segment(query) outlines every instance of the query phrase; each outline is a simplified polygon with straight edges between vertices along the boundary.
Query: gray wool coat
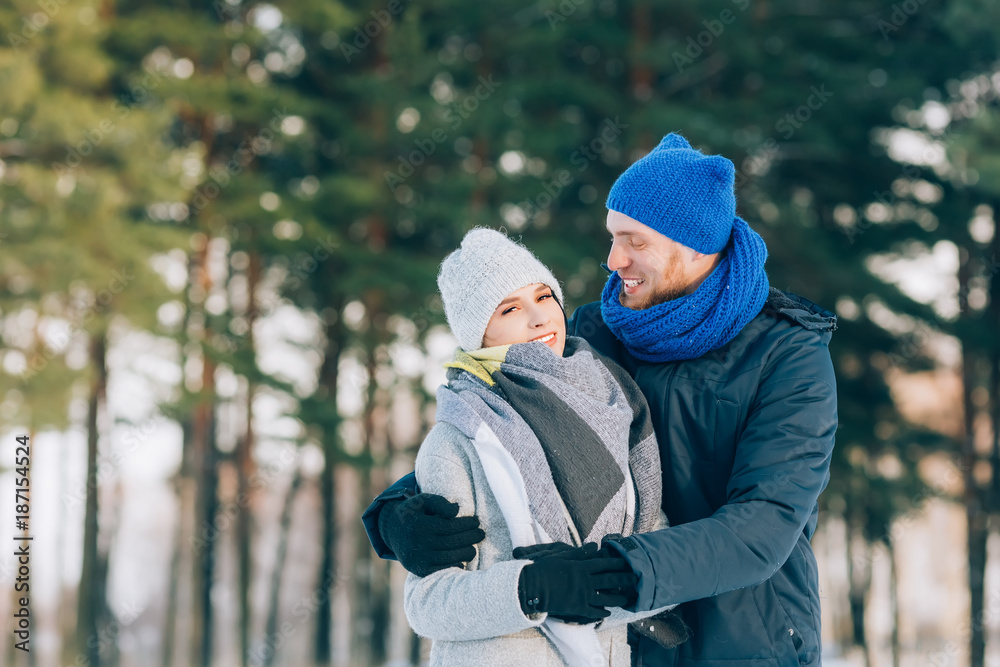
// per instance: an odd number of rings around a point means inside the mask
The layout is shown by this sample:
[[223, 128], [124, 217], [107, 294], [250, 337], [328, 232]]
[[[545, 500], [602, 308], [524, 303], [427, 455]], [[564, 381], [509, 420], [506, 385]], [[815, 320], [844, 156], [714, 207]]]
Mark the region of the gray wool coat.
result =
[[[565, 663], [539, 629], [547, 614], [525, 615], [521, 610], [517, 589], [521, 569], [531, 561], [513, 559], [510, 535], [499, 506], [492, 493], [474, 444], [453, 425], [439, 421], [422, 443], [416, 461], [415, 472], [421, 491], [440, 495], [459, 504], [459, 516], [478, 516], [486, 537], [477, 547], [477, 556], [463, 569], [452, 567], [421, 578], [409, 572], [404, 588], [404, 608], [409, 623], [417, 634], [432, 640], [430, 665], [444, 667], [511, 667], [529, 665], [533, 667], [560, 667]], [[612, 614], [596, 628], [604, 653], [587, 666], [630, 667], [630, 651], [627, 639], [627, 623], [654, 615], [675, 605], [638, 613], [611, 608]], [[665, 525], [665, 515], [661, 514], [661, 525]]]

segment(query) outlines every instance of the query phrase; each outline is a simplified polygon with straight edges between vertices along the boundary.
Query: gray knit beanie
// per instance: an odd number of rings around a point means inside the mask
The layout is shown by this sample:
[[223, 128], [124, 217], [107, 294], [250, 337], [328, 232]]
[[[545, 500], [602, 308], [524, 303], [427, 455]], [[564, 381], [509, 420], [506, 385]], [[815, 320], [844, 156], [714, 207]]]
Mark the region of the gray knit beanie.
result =
[[480, 349], [488, 323], [498, 305], [514, 291], [536, 283], [543, 283], [552, 289], [559, 303], [563, 305], [563, 295], [558, 282], [549, 270], [524, 246], [511, 240], [503, 233], [488, 228], [474, 228], [465, 235], [459, 248], [448, 255], [442, 262], [437, 280], [448, 324], [464, 350], [469, 351]]

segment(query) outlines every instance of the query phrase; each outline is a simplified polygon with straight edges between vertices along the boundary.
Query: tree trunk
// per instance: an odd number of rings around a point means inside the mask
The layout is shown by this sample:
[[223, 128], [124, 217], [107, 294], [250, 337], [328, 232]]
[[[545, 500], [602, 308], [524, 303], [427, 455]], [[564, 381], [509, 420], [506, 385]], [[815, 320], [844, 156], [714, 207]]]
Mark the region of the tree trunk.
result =
[[[173, 653], [176, 629], [176, 617], [178, 605], [178, 597], [179, 579], [181, 568], [181, 547], [185, 532], [183, 527], [187, 513], [183, 499], [185, 479], [180, 473], [173, 480], [178, 510], [171, 548], [171, 555], [163, 636], [163, 649], [161, 663], [161, 667], [172, 667], [173, 661]], [[183, 431], [187, 433], [189, 429], [184, 427]]]
[[[365, 535], [364, 531], [360, 531], [363, 541], [362, 547], [369, 555], [370, 569], [370, 592], [369, 609], [372, 631], [370, 648], [373, 664], [384, 664], [388, 658], [391, 626], [390, 571], [390, 562], [377, 557], [372, 550]], [[375, 473], [381, 480], [385, 478], [385, 468], [380, 466]], [[387, 485], [383, 481], [379, 481], [375, 487], [380, 489]]]
[[970, 666], [975, 667], [983, 667], [985, 653], [985, 630], [983, 621], [984, 601], [984, 575], [985, 571], [988, 531], [987, 515], [978, 498], [979, 493], [975, 493], [976, 498], [967, 498], [968, 552], [968, 577], [971, 603], [970, 608]]
[[872, 557], [871, 546], [864, 537], [863, 530], [860, 526], [856, 525], [859, 520], [863, 521], [863, 517], [859, 518], [855, 512], [848, 520], [847, 543], [849, 588], [848, 595], [853, 632], [852, 637], [853, 645], [862, 648], [866, 666], [871, 665], [865, 632], [865, 612], [867, 597], [871, 582], [871, 569]]
[[77, 624], [77, 639], [78, 653], [85, 657], [90, 667], [101, 667], [100, 642], [88, 640], [97, 637], [106, 602], [104, 580], [101, 574], [101, 559], [98, 548], [98, 489], [97, 466], [99, 433], [98, 418], [99, 408], [105, 402], [107, 382], [106, 353], [106, 338], [104, 332], [98, 332], [92, 337], [90, 351], [91, 367], [94, 373], [88, 405], [87, 432], [88, 430], [85, 519], [83, 554], [83, 563], [79, 590]]
[[[211, 401], [197, 407], [195, 417], [194, 441], [197, 460], [202, 463], [196, 472], [197, 485], [196, 492], [196, 532], [208, 539], [201, 539], [195, 553], [194, 566], [192, 647], [193, 664], [205, 667], [211, 664], [213, 645], [213, 612], [211, 602], [211, 591], [214, 574], [215, 530], [214, 522], [217, 506], [217, 482], [215, 440], [214, 436], [215, 424], [214, 406]], [[209, 388], [210, 378], [215, 365], [206, 357], [204, 380]]]
[[[173, 667], [176, 644], [177, 621], [183, 583], [192, 583], [190, 576], [187, 582], [183, 581], [184, 575], [192, 572], [187, 559], [193, 556], [195, 549], [183, 546], [195, 544], [195, 527], [196, 466], [192, 444], [194, 427], [192, 415], [188, 414], [181, 419], [182, 437], [182, 458], [180, 468], [174, 477], [173, 484], [176, 495], [177, 521], [175, 528], [169, 577], [161, 667]], [[184, 291], [185, 301], [182, 335], [189, 335], [192, 309], [191, 289]], [[191, 256], [188, 267], [188, 287], [199, 280], [197, 273], [198, 267]], [[180, 358], [178, 362], [181, 369], [186, 368], [188, 358], [185, 345], [180, 345]], [[191, 588], [189, 584], [186, 589], [190, 595]], [[182, 376], [182, 388], [186, 381]]]
[[410, 645], [410, 663], [413, 665], [421, 665], [421, 638], [416, 633], [412, 633]]
[[[354, 634], [357, 641], [351, 655], [362, 664], [382, 664], [387, 658], [387, 634], [389, 619], [386, 581], [388, 564], [374, 555], [364, 531], [358, 531], [358, 555], [355, 617], [361, 621]], [[380, 407], [376, 378], [378, 367], [376, 348], [381, 337], [376, 324], [380, 310], [381, 293], [373, 292], [366, 295], [365, 303], [371, 325], [370, 338], [367, 343], [366, 367], [368, 382], [366, 402], [362, 419], [364, 432], [364, 447], [371, 465], [360, 471], [360, 498], [367, 499], [373, 497], [373, 489], [384, 489], [386, 450], [384, 434], [376, 425], [375, 414]]]
[[[239, 577], [239, 628], [241, 665], [248, 667], [250, 640], [251, 611], [249, 601], [249, 590], [251, 585], [252, 565], [251, 550], [253, 515], [253, 489], [249, 483], [255, 471], [253, 452], [254, 441], [253, 414], [254, 382], [248, 377], [245, 436], [237, 443], [236, 460], [238, 476], [238, 503], [240, 508], [236, 522]], [[248, 303], [246, 315], [247, 325], [246, 347], [252, 361], [252, 368], [256, 365], [253, 329], [257, 314], [256, 303], [256, 285], [260, 278], [260, 259], [258, 254], [251, 249], [247, 275]]]
[[336, 517], [335, 478], [336, 459], [335, 454], [335, 433], [328, 433], [324, 436], [324, 446], [325, 464], [321, 479], [322, 505], [323, 509], [322, 554], [320, 568], [317, 579], [318, 606], [316, 616], [316, 632], [314, 646], [314, 661], [319, 666], [331, 665], [332, 657], [332, 625], [333, 583], [337, 566], [335, 549], [336, 543]]
[[[972, 395], [977, 383], [976, 374], [977, 352], [963, 341], [962, 350], [963, 417], [964, 434], [962, 440], [962, 466], [964, 481], [964, 498], [967, 522], [968, 583], [970, 592], [969, 645], [971, 667], [982, 667], [985, 653], [985, 636], [983, 624], [984, 582], [987, 535], [987, 509], [983, 505], [983, 495], [975, 480], [974, 471], [978, 459], [975, 449], [975, 406]], [[968, 298], [971, 276], [971, 254], [967, 248], [960, 248], [960, 263], [958, 272], [960, 320], [968, 321], [972, 318]]]
[[[195, 511], [195, 547], [193, 573], [193, 605], [191, 636], [191, 665], [206, 667], [211, 664], [213, 648], [213, 613], [211, 601], [211, 590], [213, 582], [216, 529], [214, 522], [217, 508], [217, 465], [214, 380], [215, 364], [207, 350], [212, 338], [212, 331], [206, 326], [201, 338], [203, 363], [202, 367], [201, 400], [194, 409], [192, 438], [193, 476], [197, 481]], [[206, 295], [210, 293], [212, 284], [207, 265], [209, 240], [205, 239], [203, 247], [198, 252], [199, 283]]]
[[[991, 517], [991, 528], [993, 532], [1000, 532], [1000, 456], [1000, 341], [994, 338], [990, 353], [990, 368], [989, 387], [992, 435], [991, 450], [991, 486], [988, 507]], [[1000, 329], [1000, 253], [1000, 229], [996, 229], [996, 222], [1000, 222], [1000, 199], [993, 202], [993, 215], [995, 223], [994, 233], [990, 246], [990, 261], [986, 264], [984, 274], [988, 281], [989, 304], [987, 314], [989, 325], [996, 330]]]
[[320, 372], [320, 393], [325, 396], [327, 409], [320, 415], [325, 466], [321, 477], [322, 506], [323, 510], [322, 555], [317, 581], [317, 595], [318, 601], [314, 655], [315, 663], [320, 666], [332, 664], [332, 611], [334, 584], [336, 577], [336, 498], [335, 471], [339, 456], [337, 427], [339, 423], [337, 392], [339, 361], [345, 341], [345, 333], [341, 318], [344, 304], [342, 299], [334, 299], [331, 309], [332, 313], [326, 317], [325, 335], [327, 344]]
[[[122, 503], [120, 482], [116, 487], [112, 502], [108, 504], [111, 512], [105, 511], [106, 525], [101, 528], [98, 545], [98, 565], [97, 569], [98, 585], [102, 591], [107, 591], [109, 570], [109, 555], [113, 550], [114, 541], [118, 533]], [[103, 652], [102, 663], [105, 667], [118, 667], [120, 660], [120, 651], [118, 643], [118, 635], [112, 628], [118, 629], [117, 618], [113, 613], [105, 598], [102, 598], [102, 616], [100, 622], [101, 641], [99, 650]]]
[[652, 92], [651, 87], [654, 81], [654, 72], [648, 63], [645, 51], [649, 48], [652, 24], [650, 6], [645, 2], [638, 2], [633, 4], [631, 16], [632, 36], [630, 40], [630, 56], [627, 61], [631, 64], [629, 75], [631, 88], [628, 92], [628, 96], [643, 99]]
[[899, 610], [898, 577], [896, 561], [896, 553], [891, 536], [887, 536], [884, 543], [886, 547], [889, 560], [889, 599], [891, 623], [891, 634], [890, 639], [892, 655], [892, 667], [899, 667], [901, 658], [900, 654], [901, 650], [899, 636]]
[[[990, 359], [989, 393], [990, 397], [992, 437], [991, 448], [991, 491], [988, 505], [992, 532], [1000, 534], [1000, 341], [994, 338], [992, 344]], [[992, 202], [994, 225], [994, 232], [990, 247], [990, 260], [986, 265], [984, 273], [988, 280], [989, 300], [988, 316], [990, 325], [996, 330], [1000, 330], [1000, 258], [1000, 198]]]
[[[369, 556], [369, 609], [372, 630], [370, 648], [373, 664], [384, 664], [388, 659], [391, 624], [390, 575], [390, 562], [376, 556], [373, 551], [363, 530], [358, 533], [362, 539], [361, 550]], [[368, 475], [369, 491], [363, 498], [371, 498], [373, 490], [382, 490], [388, 486], [387, 470], [392, 460], [391, 443], [386, 425], [387, 419], [383, 418], [377, 421], [373, 420], [370, 425], [372, 438], [369, 438], [374, 464]], [[387, 411], [392, 403], [387, 399], [381, 409]], [[372, 365], [372, 371], [377, 372], [377, 365]], [[376, 361], [373, 353], [372, 362]]]
[[[265, 638], [267, 642], [278, 635], [278, 626], [281, 584], [282, 576], [287, 554], [287, 548], [294, 502], [302, 480], [301, 470], [296, 463], [296, 469], [285, 499], [280, 521], [278, 545], [274, 569], [272, 573], [269, 606], [265, 634]], [[266, 645], [264, 649], [264, 667], [273, 667], [277, 646]]]

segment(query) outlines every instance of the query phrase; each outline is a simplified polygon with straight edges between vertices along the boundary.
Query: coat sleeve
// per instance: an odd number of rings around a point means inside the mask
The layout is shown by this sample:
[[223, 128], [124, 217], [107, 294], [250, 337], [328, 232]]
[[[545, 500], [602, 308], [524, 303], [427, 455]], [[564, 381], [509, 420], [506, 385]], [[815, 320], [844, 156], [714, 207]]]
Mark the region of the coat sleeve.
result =
[[[671, 610], [678, 605], [676, 603], [644, 611], [631, 611], [616, 607], [612, 607], [608, 608], [612, 614], [598, 624], [597, 628], [602, 630], [612, 628], [656, 615], [662, 612]], [[661, 509], [655, 529], [660, 529], [668, 525], [666, 516]]]
[[398, 480], [374, 499], [362, 516], [362, 520], [366, 533], [373, 548], [378, 556], [387, 560], [397, 560], [395, 554], [382, 538], [378, 528], [378, 519], [385, 502], [392, 500], [409, 498], [421, 492], [413, 473], [409, 473]]
[[782, 567], [815, 509], [819, 494], [827, 485], [837, 423], [837, 403], [834, 371], [827, 344], [818, 334], [801, 329], [785, 338], [765, 362], [756, 396], [736, 448], [734, 464], [727, 486], [727, 503], [707, 518], [611, 542], [623, 554], [640, 578], [639, 595], [634, 610], [643, 610], [712, 596], [765, 581]]
[[[451, 567], [421, 578], [409, 572], [404, 586], [404, 610], [410, 625], [418, 635], [435, 640], [454, 641], [477, 640], [505, 635], [541, 625], [547, 614], [525, 615], [521, 608], [517, 590], [521, 570], [531, 562], [526, 560], [510, 560], [496, 563], [482, 570]], [[416, 475], [423, 491], [437, 494], [459, 504], [459, 516], [472, 516], [476, 511], [469, 464], [455, 440], [465, 437], [453, 427], [438, 424], [422, 445], [416, 463]], [[479, 554], [467, 567], [477, 568]]]

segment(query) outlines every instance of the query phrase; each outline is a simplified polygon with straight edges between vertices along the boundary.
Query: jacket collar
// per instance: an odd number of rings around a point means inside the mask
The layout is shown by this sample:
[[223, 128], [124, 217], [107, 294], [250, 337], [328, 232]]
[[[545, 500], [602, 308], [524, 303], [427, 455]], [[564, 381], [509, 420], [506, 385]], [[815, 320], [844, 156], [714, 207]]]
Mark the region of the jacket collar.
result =
[[833, 313], [803, 297], [771, 287], [769, 295], [764, 307], [765, 310], [770, 310], [783, 316], [808, 330], [814, 330], [834, 332], [837, 328], [837, 317]]

